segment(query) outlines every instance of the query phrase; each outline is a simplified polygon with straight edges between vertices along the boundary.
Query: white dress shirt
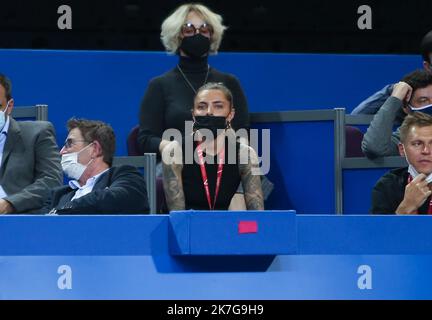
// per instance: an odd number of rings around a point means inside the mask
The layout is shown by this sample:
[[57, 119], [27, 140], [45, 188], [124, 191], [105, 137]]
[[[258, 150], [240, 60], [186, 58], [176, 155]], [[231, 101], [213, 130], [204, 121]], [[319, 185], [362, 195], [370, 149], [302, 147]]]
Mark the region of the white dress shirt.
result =
[[71, 200], [72, 201], [81, 197], [91, 192], [98, 178], [104, 173], [109, 170], [109, 168], [94, 176], [88, 179], [87, 180], [85, 185], [81, 186], [80, 185], [78, 181], [74, 180], [70, 180], [69, 182], [69, 186], [73, 189], [77, 189], [76, 193], [75, 194]]

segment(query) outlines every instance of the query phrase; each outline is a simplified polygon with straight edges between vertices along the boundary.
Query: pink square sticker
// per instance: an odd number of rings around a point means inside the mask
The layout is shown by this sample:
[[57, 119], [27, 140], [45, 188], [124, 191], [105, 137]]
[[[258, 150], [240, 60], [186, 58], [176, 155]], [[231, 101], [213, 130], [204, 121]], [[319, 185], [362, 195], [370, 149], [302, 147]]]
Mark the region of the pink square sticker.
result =
[[258, 225], [256, 221], [240, 221], [238, 226], [238, 230], [239, 234], [253, 233], [257, 233], [258, 231]]

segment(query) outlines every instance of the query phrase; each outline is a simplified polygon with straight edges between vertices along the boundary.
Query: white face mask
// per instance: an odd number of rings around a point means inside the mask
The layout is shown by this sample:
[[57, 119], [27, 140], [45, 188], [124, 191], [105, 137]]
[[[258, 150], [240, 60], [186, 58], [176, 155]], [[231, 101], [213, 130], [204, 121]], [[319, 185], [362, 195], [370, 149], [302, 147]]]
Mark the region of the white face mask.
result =
[[[407, 161], [409, 165], [408, 170], [413, 179], [419, 175], [419, 174], [413, 166]], [[426, 180], [428, 184], [432, 182], [432, 173], [428, 175], [425, 180]]]
[[0, 111], [0, 131], [2, 130], [6, 122], [7, 116], [6, 112], [9, 106], [9, 104], [11, 100], [10, 99], [7, 103], [6, 108], [4, 110]]
[[[405, 158], [409, 166], [408, 167], [408, 171], [412, 178], [415, 179], [419, 174], [412, 164], [409, 161], [407, 155], [406, 157], [405, 147], [403, 146], [404, 151], [405, 155]], [[425, 180], [428, 182], [426, 183], [431, 183], [432, 181], [432, 173], [428, 175]]]
[[94, 143], [91, 143], [81, 150], [80, 151], [71, 153], [63, 154], [61, 160], [61, 165], [64, 173], [70, 178], [75, 180], [79, 180], [79, 179], [82, 175], [88, 166], [93, 160], [92, 158], [90, 161], [86, 164], [88, 165], [84, 165], [78, 162], [78, 157], [79, 153], [80, 153]]

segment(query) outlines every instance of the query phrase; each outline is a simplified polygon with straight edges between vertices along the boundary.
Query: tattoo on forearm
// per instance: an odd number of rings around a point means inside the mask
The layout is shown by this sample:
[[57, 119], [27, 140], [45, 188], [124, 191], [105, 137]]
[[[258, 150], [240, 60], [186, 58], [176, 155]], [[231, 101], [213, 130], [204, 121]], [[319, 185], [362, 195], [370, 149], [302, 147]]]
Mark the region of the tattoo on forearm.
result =
[[240, 147], [240, 153], [248, 152], [248, 164], [239, 164], [239, 169], [243, 187], [246, 205], [247, 210], [264, 210], [264, 202], [261, 184], [261, 176], [252, 174], [254, 168], [258, 169], [259, 167], [258, 158], [254, 150], [248, 146], [241, 144]]
[[185, 210], [185, 198], [183, 189], [181, 173], [182, 173], [182, 165], [172, 164], [174, 165], [167, 165], [162, 162], [163, 172], [163, 183], [166, 200], [167, 206], [170, 211], [177, 210]]

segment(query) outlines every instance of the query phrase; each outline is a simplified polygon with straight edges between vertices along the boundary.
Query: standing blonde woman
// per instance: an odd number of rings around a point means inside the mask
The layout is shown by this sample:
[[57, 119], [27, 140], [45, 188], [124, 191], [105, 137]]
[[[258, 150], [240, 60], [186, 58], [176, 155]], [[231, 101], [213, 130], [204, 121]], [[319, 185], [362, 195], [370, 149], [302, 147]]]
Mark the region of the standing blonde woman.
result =
[[[163, 131], [173, 128], [179, 130], [184, 136], [185, 126], [185, 121], [192, 121], [191, 109], [195, 95], [200, 87], [209, 82], [223, 83], [232, 93], [236, 109], [236, 116], [231, 125], [234, 130], [249, 128], [249, 115], [247, 101], [242, 88], [237, 78], [230, 74], [221, 72], [210, 66], [208, 62], [208, 55], [217, 53], [226, 27], [222, 22], [222, 17], [203, 5], [191, 3], [182, 5], [163, 21], [161, 28], [161, 40], [168, 53], [178, 55], [178, 64], [165, 73], [152, 79], [149, 83], [141, 104], [139, 122], [138, 142], [141, 152], [157, 153], [158, 157], [169, 142], [162, 139]], [[241, 188], [233, 199], [233, 205], [238, 209], [246, 208]], [[159, 165], [157, 175], [161, 174]]]
[[226, 27], [222, 23], [222, 17], [205, 6], [198, 4], [184, 4], [179, 7], [162, 23], [161, 32], [161, 39], [168, 53], [179, 55], [178, 63], [174, 68], [163, 74], [152, 79], [149, 83], [141, 105], [139, 122], [140, 126], [138, 142], [142, 152], [150, 152], [159, 154], [167, 144], [167, 140], [162, 140], [163, 131], [170, 128], [177, 129], [184, 134], [185, 121], [192, 121], [192, 117], [190, 112], [196, 92], [204, 84], [210, 82], [221, 82], [232, 92], [236, 110], [236, 117], [232, 123], [232, 129], [249, 128], [249, 118], [247, 102], [239, 81], [233, 75], [221, 72], [210, 66], [208, 62], [208, 54], [217, 54]]

